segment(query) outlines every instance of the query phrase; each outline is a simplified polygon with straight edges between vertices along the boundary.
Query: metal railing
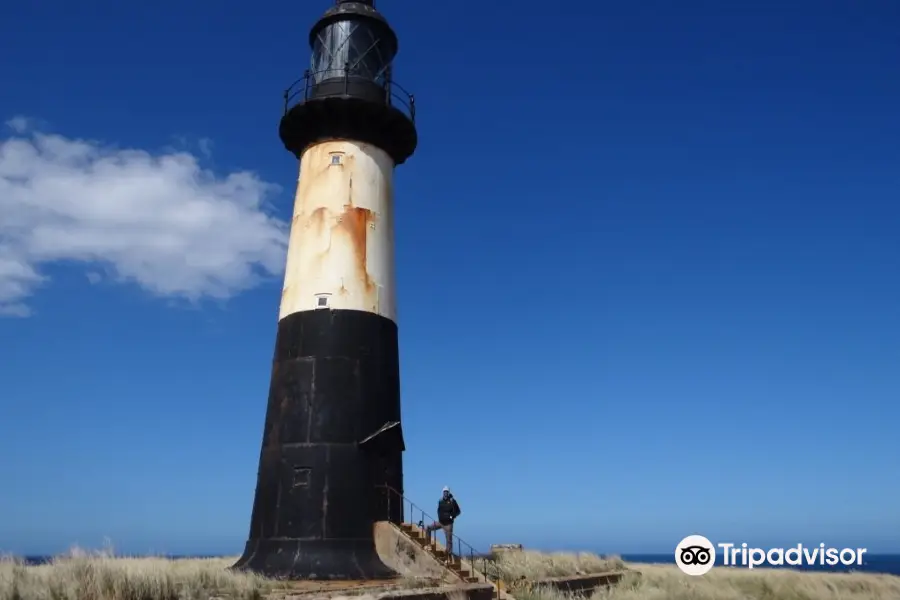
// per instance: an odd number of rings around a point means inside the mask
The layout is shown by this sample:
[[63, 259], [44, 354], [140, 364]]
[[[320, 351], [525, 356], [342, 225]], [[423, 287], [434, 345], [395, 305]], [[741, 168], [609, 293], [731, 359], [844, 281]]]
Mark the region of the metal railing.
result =
[[[400, 109], [414, 124], [416, 111], [414, 95], [407, 91], [388, 76], [383, 75], [373, 79], [353, 75], [351, 67], [348, 63], [343, 69], [329, 69], [317, 71], [306, 70], [303, 76], [292, 83], [283, 93], [285, 115], [293, 106], [310, 100], [313, 96], [317, 86], [326, 79], [330, 82], [343, 81], [343, 86], [338, 93], [316, 94], [315, 98], [320, 98], [350, 96], [350, 89], [352, 84], [361, 81], [370, 82], [382, 88], [384, 104]], [[322, 76], [329, 73], [328, 77]]]
[[[478, 577], [474, 571], [478, 571], [485, 582], [500, 587], [500, 574], [494, 562], [490, 559], [488, 554], [477, 552], [473, 546], [463, 540], [454, 533], [448, 535], [444, 529], [445, 536], [449, 537], [452, 544], [444, 546], [454, 549], [453, 553], [447, 552], [447, 559], [451, 561], [456, 558], [467, 561], [471, 567], [470, 577]], [[430, 524], [439, 527], [439, 522], [410, 500], [404, 496], [397, 490], [387, 485], [379, 485], [375, 487], [385, 491], [387, 512], [387, 520], [391, 520], [392, 510], [399, 502], [401, 509], [401, 522], [417, 525], [427, 536], [426, 540], [430, 546], [434, 531], [430, 532], [426, 529]]]

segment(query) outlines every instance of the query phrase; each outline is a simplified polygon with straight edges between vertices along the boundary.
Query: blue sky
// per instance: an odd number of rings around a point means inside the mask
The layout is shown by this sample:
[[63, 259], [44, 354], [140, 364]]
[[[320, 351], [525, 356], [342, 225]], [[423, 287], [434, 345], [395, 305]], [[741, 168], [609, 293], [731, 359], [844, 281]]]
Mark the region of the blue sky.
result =
[[[453, 487], [463, 508], [458, 534], [479, 546], [502, 542], [620, 552], [668, 552], [686, 534], [772, 545], [804, 542], [864, 545], [872, 551], [900, 551], [899, 401], [900, 395], [900, 83], [896, 75], [900, 5], [889, 2], [663, 2], [507, 3], [461, 0], [449, 3], [380, 1], [401, 39], [395, 78], [417, 96], [420, 146], [396, 176], [398, 285], [407, 493], [431, 510], [444, 484]], [[296, 162], [276, 137], [283, 89], [305, 69], [307, 30], [329, 2], [48, 2], [0, 7], [1, 121], [9, 121], [0, 140], [0, 462], [0, 548], [25, 553], [59, 552], [74, 543], [97, 547], [108, 536], [123, 552], [240, 553], [247, 535], [262, 431]]]

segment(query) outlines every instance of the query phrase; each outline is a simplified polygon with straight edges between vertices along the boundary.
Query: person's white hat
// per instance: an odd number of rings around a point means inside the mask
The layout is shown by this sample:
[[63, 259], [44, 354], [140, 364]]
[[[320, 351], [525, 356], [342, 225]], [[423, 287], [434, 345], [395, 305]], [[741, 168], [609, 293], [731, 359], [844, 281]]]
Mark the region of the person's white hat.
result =
[[442, 492], [448, 492], [450, 491], [449, 487], [445, 486], [444, 486], [442, 490]]

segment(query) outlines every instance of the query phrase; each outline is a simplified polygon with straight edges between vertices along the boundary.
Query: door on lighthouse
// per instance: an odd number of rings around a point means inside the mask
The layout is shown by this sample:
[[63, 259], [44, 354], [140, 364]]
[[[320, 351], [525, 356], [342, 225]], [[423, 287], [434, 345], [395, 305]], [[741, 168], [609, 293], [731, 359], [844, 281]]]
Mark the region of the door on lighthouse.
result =
[[403, 522], [403, 499], [402, 454], [404, 447], [400, 422], [389, 422], [360, 443], [360, 450], [366, 454], [369, 467], [369, 480], [373, 495], [370, 503], [372, 519], [376, 521], [387, 520], [396, 523]]
[[402, 476], [400, 472], [400, 458], [382, 453], [371, 455], [371, 479], [374, 492], [372, 503], [372, 516], [374, 521], [389, 521], [400, 524], [403, 516], [402, 497]]

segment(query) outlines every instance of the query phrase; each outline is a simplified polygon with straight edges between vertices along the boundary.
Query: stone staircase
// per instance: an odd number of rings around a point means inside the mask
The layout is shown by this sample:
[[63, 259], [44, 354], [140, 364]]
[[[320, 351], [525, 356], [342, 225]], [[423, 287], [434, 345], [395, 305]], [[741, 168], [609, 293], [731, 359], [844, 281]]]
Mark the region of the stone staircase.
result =
[[[494, 589], [493, 597], [497, 600], [516, 600], [513, 596], [506, 591], [501, 580], [493, 580], [477, 570], [472, 560], [468, 561], [456, 555], [448, 557], [445, 547], [437, 539], [438, 532], [434, 532], [430, 537], [419, 525], [411, 523], [400, 523], [400, 531], [427, 552], [464, 583], [489, 583]], [[454, 546], [463, 542], [454, 535]]]

